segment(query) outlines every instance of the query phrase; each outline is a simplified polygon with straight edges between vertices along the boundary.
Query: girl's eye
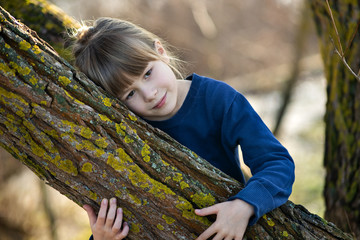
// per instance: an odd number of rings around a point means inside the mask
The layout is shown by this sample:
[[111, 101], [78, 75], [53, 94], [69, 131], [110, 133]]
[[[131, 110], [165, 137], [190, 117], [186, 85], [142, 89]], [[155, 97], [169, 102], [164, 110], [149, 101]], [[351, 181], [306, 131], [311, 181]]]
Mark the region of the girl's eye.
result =
[[126, 95], [126, 100], [128, 100], [132, 97], [134, 96], [135, 92], [133, 89], [132, 92], [131, 90], [127, 96]]
[[152, 71], [152, 69], [149, 70], [145, 73], [144, 78], [146, 79], [151, 75]]

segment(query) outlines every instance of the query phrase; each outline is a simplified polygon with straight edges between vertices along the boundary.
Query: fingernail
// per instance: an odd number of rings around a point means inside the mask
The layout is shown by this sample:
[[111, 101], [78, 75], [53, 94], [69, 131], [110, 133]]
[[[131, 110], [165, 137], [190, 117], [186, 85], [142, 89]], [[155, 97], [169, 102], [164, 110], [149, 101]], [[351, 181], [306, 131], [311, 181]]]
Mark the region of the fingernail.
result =
[[116, 198], [111, 198], [110, 202], [111, 200], [111, 203], [115, 204], [116, 202]]
[[102, 204], [105, 204], [103, 205], [107, 204], [108, 201], [105, 197], [102, 201]]

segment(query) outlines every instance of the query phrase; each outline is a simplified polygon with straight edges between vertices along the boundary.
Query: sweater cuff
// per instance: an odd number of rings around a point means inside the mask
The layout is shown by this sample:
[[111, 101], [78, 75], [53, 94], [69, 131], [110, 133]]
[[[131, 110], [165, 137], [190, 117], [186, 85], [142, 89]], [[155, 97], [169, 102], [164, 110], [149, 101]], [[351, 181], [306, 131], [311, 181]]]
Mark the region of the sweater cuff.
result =
[[238, 193], [234, 196], [230, 197], [228, 200], [240, 199], [250, 204], [254, 207], [254, 215], [250, 218], [248, 226], [251, 226], [255, 224], [258, 220], [260, 218], [265, 214], [270, 211], [273, 210], [275, 205], [272, 196], [268, 191], [261, 183], [257, 182], [248, 182], [248, 183], [244, 189], [243, 189]]

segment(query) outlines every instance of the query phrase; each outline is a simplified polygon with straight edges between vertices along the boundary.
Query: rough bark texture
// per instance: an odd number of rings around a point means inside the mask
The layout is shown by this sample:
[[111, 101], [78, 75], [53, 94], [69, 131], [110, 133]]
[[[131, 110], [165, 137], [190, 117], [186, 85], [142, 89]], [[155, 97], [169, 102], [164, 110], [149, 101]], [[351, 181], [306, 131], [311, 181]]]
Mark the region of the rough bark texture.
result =
[[360, 159], [360, 83], [344, 64], [339, 56], [334, 52], [335, 46], [340, 52], [343, 48], [347, 62], [356, 73], [359, 71], [360, 61], [360, 47], [359, 49], [360, 36], [358, 30], [360, 19], [360, 6], [358, 1], [338, 1], [332, 0], [328, 2], [338, 30], [339, 41], [332, 22], [329, 8], [326, 1], [322, 0], [310, 1], [314, 16], [318, 34], [320, 39], [321, 52], [324, 63], [325, 73], [327, 81], [327, 94], [328, 98], [325, 117], [326, 125], [325, 148], [324, 164], [326, 169], [325, 191], [326, 209], [325, 218], [334, 222], [343, 229], [360, 237], [360, 169], [359, 165]]
[[[55, 53], [47, 43], [37, 37], [35, 33], [11, 17], [7, 12], [0, 7], [0, 145], [21, 161], [48, 184], [80, 205], [87, 203], [97, 209], [102, 198], [116, 196], [119, 204], [123, 207], [126, 219], [132, 225], [128, 239], [193, 239], [211, 224], [212, 219], [199, 217], [194, 214], [194, 208], [208, 206], [225, 200], [241, 188], [240, 184], [217, 169], [163, 133], [149, 126], [130, 112], [118, 101], [105, 93]], [[267, 214], [245, 233], [248, 239], [353, 239], [332, 224], [309, 212], [301, 206], [289, 202]]]
[[67, 36], [67, 32], [72, 28], [80, 26], [79, 23], [56, 6], [45, 0], [0, 0], [0, 6], [8, 10], [10, 14], [21, 21], [31, 29], [37, 32], [38, 35], [55, 49], [57, 53], [68, 61], [72, 61], [73, 57], [70, 49], [64, 47], [66, 43]]

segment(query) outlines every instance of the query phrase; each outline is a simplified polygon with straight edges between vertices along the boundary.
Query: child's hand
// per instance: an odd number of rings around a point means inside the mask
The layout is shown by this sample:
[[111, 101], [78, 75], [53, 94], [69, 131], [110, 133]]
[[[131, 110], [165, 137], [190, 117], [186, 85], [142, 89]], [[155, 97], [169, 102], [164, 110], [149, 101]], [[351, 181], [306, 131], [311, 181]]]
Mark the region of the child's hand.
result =
[[91, 228], [93, 235], [94, 240], [120, 240], [126, 237], [129, 231], [129, 226], [125, 221], [123, 224], [123, 228], [121, 229], [123, 217], [122, 209], [117, 207], [115, 198], [110, 199], [110, 207], [107, 212], [108, 203], [108, 199], [103, 199], [101, 203], [100, 209], [97, 217], [90, 205], [84, 205], [83, 207], [87, 213], [90, 223]]
[[214, 205], [200, 210], [196, 208], [195, 213], [200, 216], [205, 216], [215, 214], [217, 215], [216, 221], [205, 231], [196, 239], [198, 240], [204, 240], [209, 238], [213, 235], [213, 240], [231, 239], [240, 240], [242, 239], [248, 224], [250, 218], [254, 213], [253, 206], [239, 199], [234, 200], [225, 202]]

